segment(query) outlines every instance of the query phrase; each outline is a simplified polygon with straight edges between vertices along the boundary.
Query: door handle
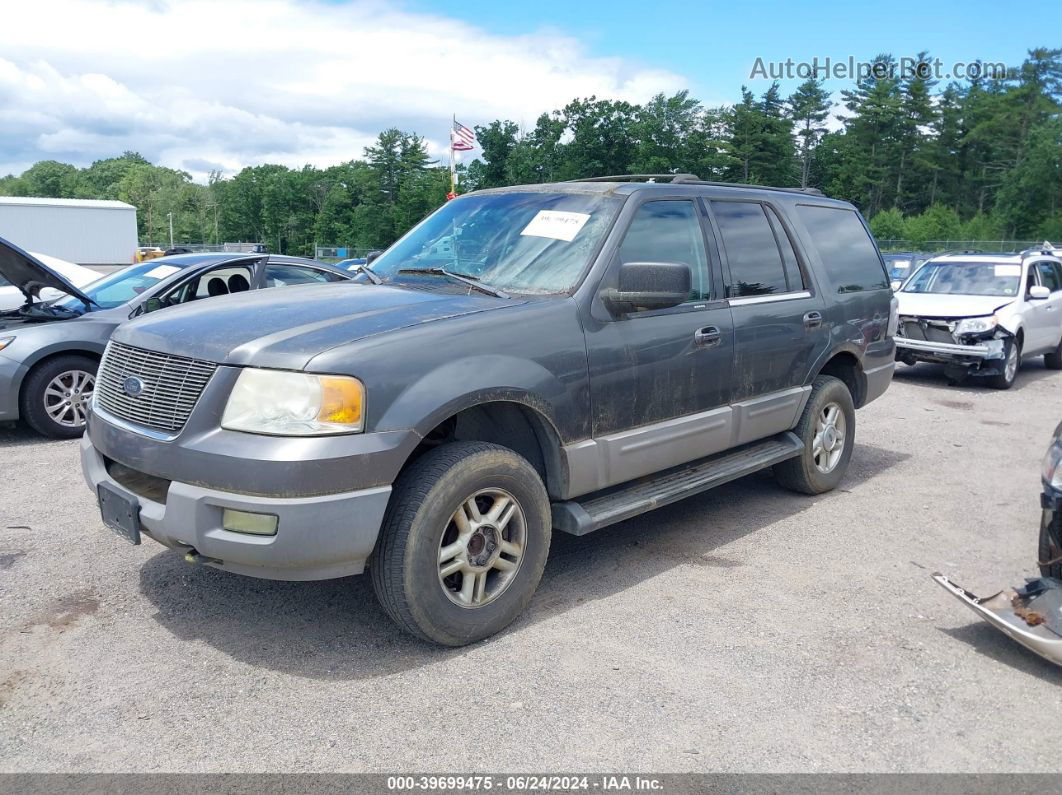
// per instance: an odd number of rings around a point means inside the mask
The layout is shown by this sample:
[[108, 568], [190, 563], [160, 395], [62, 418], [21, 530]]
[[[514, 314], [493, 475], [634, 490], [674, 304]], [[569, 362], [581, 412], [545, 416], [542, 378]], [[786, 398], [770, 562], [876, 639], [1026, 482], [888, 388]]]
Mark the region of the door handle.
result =
[[810, 311], [804, 314], [803, 319], [804, 325], [806, 329], [812, 329], [821, 327], [823, 318], [821, 313], [817, 311]]
[[705, 347], [713, 347], [718, 346], [721, 342], [721, 332], [716, 326], [707, 326], [696, 331], [694, 335], [695, 342], [698, 346]]

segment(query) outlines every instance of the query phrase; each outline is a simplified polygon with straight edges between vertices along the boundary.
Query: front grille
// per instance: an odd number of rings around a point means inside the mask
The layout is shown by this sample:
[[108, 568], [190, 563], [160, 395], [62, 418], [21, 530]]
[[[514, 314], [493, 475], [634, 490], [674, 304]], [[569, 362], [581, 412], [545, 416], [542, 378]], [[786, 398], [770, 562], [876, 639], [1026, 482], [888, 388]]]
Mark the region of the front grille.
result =
[[146, 428], [173, 434], [182, 429], [206, 385], [216, 369], [216, 364], [195, 359], [151, 351], [111, 342], [104, 352], [96, 379], [95, 398], [99, 407], [118, 418]]
[[939, 319], [922, 318], [910, 316], [900, 316], [899, 321], [899, 335], [913, 340], [953, 344], [957, 343], [952, 333], [954, 326], [954, 321]]

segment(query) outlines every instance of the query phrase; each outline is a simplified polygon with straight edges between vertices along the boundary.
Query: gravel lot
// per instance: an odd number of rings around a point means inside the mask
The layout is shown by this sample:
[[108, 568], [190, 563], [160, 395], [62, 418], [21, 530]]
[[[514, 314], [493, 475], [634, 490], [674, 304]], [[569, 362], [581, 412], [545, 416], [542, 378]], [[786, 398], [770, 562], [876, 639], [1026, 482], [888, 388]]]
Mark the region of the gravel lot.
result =
[[80, 475], [76, 442], [46, 442], [21, 427], [0, 428], [0, 770], [6, 771], [758, 771], [1057, 771], [1062, 669], [1056, 669], [980, 622], [928, 577], [938, 568], [975, 593], [988, 593], [1034, 575], [1040, 460], [1062, 412], [1062, 377], [1037, 362], [1025, 366], [1013, 391], [947, 387], [938, 367], [901, 368], [888, 394], [858, 414], [857, 449], [842, 489], [815, 499], [788, 494], [764, 473], [583, 538], [556, 535], [545, 578], [529, 611], [502, 635], [462, 651], [429, 647], [398, 633], [375, 604], [367, 577], [316, 583], [275, 583], [194, 567], [150, 541], [132, 548], [103, 527]]

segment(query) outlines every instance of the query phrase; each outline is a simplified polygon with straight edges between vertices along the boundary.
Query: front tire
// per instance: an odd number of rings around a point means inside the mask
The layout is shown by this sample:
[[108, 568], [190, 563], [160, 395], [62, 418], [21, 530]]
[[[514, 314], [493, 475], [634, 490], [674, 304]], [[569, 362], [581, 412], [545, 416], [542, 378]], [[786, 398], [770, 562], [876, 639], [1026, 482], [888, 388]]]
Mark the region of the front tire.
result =
[[383, 608], [401, 628], [423, 639], [447, 646], [461, 646], [481, 640], [504, 629], [526, 608], [538, 586], [548, 554], [551, 530], [550, 505], [541, 478], [528, 461], [507, 448], [483, 442], [453, 442], [426, 453], [399, 477], [369, 567], [374, 590]]
[[852, 396], [846, 384], [836, 377], [821, 375], [813, 382], [812, 391], [799, 422], [793, 432], [805, 443], [801, 454], [774, 466], [775, 477], [782, 486], [791, 490], [811, 495], [827, 492], [836, 487], [845, 475], [853, 451], [855, 426], [855, 411]]
[[1001, 372], [990, 377], [987, 382], [992, 388], [1003, 390], [1010, 389], [1014, 384], [1021, 362], [1021, 353], [1022, 345], [1018, 338], [1005, 342], [1005, 358]]
[[20, 396], [20, 415], [29, 426], [46, 437], [57, 439], [68, 439], [80, 437], [85, 430], [85, 422], [95, 383], [98, 361], [88, 356], [77, 354], [64, 354], [49, 360], [31, 370], [23, 383]]
[[[1045, 522], [1041, 522], [1038, 550], [1039, 556], [1039, 568], [1042, 576], [1062, 579], [1062, 548], [1052, 535], [1049, 525]], [[1055, 522], [1062, 523], [1062, 519], [1056, 516]]]

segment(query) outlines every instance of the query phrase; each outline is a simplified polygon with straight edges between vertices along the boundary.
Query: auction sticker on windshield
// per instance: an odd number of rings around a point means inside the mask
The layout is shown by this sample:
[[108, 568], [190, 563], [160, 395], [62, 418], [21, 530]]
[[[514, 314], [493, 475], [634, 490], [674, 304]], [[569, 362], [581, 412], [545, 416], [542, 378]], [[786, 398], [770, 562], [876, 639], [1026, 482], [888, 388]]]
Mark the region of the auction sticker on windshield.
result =
[[590, 217], [591, 214], [565, 211], [541, 210], [522, 231], [521, 235], [544, 237], [568, 242], [572, 241]]
[[999, 277], [1021, 276], [1021, 266], [1016, 264], [1003, 264], [994, 266], [994, 276]]
[[145, 274], [145, 277], [158, 279], [160, 280], [169, 276], [179, 271], [181, 268], [171, 265], [159, 265]]

